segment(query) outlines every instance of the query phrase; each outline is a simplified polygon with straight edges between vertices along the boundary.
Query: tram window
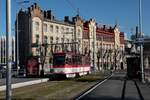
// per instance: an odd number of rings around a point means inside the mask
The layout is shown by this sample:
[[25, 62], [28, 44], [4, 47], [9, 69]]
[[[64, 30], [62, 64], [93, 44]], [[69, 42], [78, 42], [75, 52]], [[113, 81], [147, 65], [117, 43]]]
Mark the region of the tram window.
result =
[[79, 64], [82, 64], [82, 58], [83, 57], [79, 56]]
[[72, 63], [71, 58], [67, 57], [66, 60], [66, 64], [71, 64]]
[[72, 62], [74, 64], [76, 64], [76, 61], [74, 56], [73, 55]]

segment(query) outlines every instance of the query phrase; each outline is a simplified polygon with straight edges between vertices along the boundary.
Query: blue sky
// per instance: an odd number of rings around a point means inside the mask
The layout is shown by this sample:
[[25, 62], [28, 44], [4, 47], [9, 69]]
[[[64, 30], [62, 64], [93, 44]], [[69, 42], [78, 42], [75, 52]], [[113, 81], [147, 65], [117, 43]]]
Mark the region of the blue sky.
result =
[[[53, 13], [56, 18], [62, 20], [64, 16], [68, 15], [68, 16], [72, 17], [76, 15], [77, 13], [77, 8], [79, 8], [80, 15], [83, 19], [87, 20], [91, 18], [95, 18], [96, 22], [100, 24], [104, 24], [114, 26], [116, 22], [118, 23], [121, 31], [125, 32], [128, 36], [128, 37], [133, 33], [131, 32], [135, 32], [135, 26], [139, 25], [138, 24], [138, 13], [139, 7], [138, 9], [139, 4], [139, 0], [30, 0], [30, 3], [26, 4], [18, 4], [16, 3], [23, 0], [11, 0], [12, 4], [12, 17], [11, 15], [12, 21], [12, 32], [14, 36], [14, 30], [15, 26], [14, 25], [16, 14], [19, 8], [24, 7], [22, 8], [26, 8], [35, 2], [36, 2], [41, 8], [46, 10], [51, 9]], [[150, 0], [142, 0], [142, 5], [143, 29], [143, 33], [146, 35], [150, 35], [150, 27], [149, 29], [150, 23], [150, 19], [149, 21], [150, 15], [149, 11], [150, 7]], [[5, 33], [5, 11], [6, 13], [5, 6], [5, 1], [7, 0], [0, 0], [0, 33], [1, 35]]]

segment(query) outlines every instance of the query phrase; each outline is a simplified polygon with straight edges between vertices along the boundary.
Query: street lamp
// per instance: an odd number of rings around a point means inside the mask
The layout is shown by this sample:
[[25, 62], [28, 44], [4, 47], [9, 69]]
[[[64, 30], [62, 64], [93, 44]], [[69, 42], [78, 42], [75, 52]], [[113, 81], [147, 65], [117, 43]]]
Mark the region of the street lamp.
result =
[[[142, 1], [143, 0], [139, 0], [139, 26], [140, 34], [140, 38], [143, 38], [142, 29], [142, 3], [141, 5]], [[142, 83], [145, 83], [144, 75], [144, 71], [143, 60], [143, 44], [141, 42], [140, 49], [140, 54], [141, 58], [140, 56], [141, 60], [141, 66], [140, 64], [141, 69], [141, 73]]]

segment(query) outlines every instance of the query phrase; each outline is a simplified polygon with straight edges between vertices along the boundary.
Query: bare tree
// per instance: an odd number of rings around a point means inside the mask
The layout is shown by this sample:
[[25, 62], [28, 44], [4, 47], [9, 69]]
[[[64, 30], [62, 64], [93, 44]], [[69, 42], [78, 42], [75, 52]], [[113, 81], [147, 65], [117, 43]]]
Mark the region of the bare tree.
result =
[[98, 49], [97, 56], [98, 66], [98, 70], [100, 70], [100, 66], [98, 65], [100, 65], [99, 61], [102, 54], [103, 53], [99, 50]]

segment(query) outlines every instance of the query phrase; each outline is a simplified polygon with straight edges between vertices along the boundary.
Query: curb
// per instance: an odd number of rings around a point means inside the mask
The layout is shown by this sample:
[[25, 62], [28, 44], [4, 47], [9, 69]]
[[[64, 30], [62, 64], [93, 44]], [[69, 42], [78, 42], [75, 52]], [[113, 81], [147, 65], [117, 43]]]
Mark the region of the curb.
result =
[[104, 79], [104, 80], [98, 82], [91, 87], [86, 90], [74, 98], [74, 100], [79, 100], [92, 91], [97, 87], [102, 84], [110, 78], [113, 74], [110, 75], [105, 78]]
[[[31, 81], [24, 82], [12, 84], [11, 86], [13, 90], [14, 89], [17, 88], [31, 85], [36, 84], [37, 84], [49, 81], [49, 78], [45, 78], [47, 79], [42, 79]], [[0, 86], [0, 91], [5, 91], [6, 89], [6, 85], [2, 85], [4, 86]]]

